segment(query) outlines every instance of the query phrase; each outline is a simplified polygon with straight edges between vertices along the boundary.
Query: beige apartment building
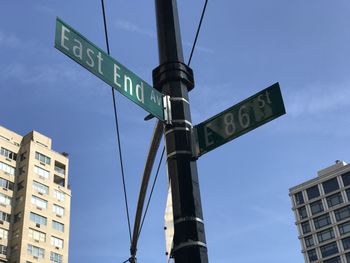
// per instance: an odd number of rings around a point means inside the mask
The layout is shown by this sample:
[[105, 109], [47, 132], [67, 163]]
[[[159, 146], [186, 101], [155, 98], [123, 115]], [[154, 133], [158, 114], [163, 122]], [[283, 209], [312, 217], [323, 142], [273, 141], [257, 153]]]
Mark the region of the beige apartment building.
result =
[[60, 263], [68, 263], [68, 257], [70, 206], [71, 192], [68, 186], [68, 155], [64, 153], [59, 153], [52, 150], [51, 145], [51, 139], [35, 131], [29, 133], [23, 137], [5, 128], [0, 125], [0, 262], [19, 263], [51, 262]]

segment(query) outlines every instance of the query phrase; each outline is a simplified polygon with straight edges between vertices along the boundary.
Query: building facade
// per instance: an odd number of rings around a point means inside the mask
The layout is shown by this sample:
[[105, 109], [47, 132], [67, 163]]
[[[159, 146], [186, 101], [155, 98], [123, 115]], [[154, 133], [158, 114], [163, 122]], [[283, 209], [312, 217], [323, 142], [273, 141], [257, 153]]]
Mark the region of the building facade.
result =
[[68, 155], [64, 153], [57, 153], [51, 149], [51, 139], [37, 132], [33, 131], [23, 137], [5, 128], [0, 125], [0, 262], [19, 263], [51, 262], [68, 263], [69, 225], [71, 192], [68, 186]]
[[350, 166], [344, 162], [337, 160], [335, 164], [318, 172], [318, 177], [305, 182], [290, 189], [290, 197], [291, 197], [296, 220], [296, 224], [298, 231], [305, 262], [328, 263], [350, 263]]

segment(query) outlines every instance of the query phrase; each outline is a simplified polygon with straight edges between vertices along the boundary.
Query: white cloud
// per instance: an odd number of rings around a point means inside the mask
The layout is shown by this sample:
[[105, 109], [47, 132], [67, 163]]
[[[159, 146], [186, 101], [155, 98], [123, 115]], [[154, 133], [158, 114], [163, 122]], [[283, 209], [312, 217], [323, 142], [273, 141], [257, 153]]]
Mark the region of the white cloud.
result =
[[295, 92], [290, 91], [290, 92], [286, 94], [286, 106], [288, 114], [294, 117], [298, 117], [302, 115], [312, 115], [312, 116], [339, 110], [340, 109], [350, 106], [350, 83], [342, 83], [338, 84], [316, 84], [307, 86], [303, 89], [299, 89]]
[[[215, 51], [209, 48], [198, 45], [198, 41], [197, 39], [196, 48], [195, 46], [195, 51], [201, 52], [204, 53], [213, 54], [214, 52]], [[183, 42], [183, 45], [191, 48], [192, 50], [193, 43], [187, 42]]]
[[125, 20], [117, 20], [114, 24], [116, 28], [121, 30], [133, 33], [137, 33], [143, 35], [153, 38], [157, 37], [156, 36], [153, 32], [142, 28], [137, 25]]
[[19, 46], [20, 40], [18, 37], [12, 34], [8, 34], [2, 31], [0, 31], [0, 47], [13, 48], [17, 48], [15, 47]]
[[38, 5], [37, 4], [36, 9], [42, 13], [43, 13], [47, 15], [54, 16], [56, 15], [55, 11], [51, 8], [47, 6], [43, 5]]
[[[155, 38], [157, 37], [155, 33], [153, 31], [144, 29], [137, 25], [129, 21], [123, 20], [117, 20], [114, 24], [116, 28], [125, 31], [133, 33], [137, 33], [148, 37]], [[211, 49], [198, 45], [198, 41], [195, 48], [196, 51], [204, 53], [213, 53], [215, 52]], [[183, 45], [192, 48], [193, 44], [189, 42], [183, 41]]]

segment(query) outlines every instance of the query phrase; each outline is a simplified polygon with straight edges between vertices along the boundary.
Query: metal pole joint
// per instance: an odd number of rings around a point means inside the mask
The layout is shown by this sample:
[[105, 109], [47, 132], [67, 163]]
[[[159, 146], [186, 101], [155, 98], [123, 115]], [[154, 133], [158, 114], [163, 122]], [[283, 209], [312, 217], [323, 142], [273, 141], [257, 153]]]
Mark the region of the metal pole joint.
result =
[[181, 62], [166, 62], [168, 63], [164, 63], [153, 70], [152, 74], [153, 78], [153, 87], [159, 91], [162, 92], [162, 85], [170, 81], [179, 81], [183, 82], [186, 86], [188, 91], [192, 90], [194, 87], [194, 78], [192, 69], [185, 64]]

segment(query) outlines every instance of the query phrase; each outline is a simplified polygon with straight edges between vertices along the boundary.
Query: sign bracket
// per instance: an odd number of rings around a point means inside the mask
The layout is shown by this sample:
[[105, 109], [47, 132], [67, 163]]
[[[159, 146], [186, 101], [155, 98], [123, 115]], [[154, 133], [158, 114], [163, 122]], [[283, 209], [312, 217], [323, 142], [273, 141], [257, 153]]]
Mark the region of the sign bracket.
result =
[[169, 95], [164, 95], [163, 98], [164, 111], [164, 115], [165, 123], [168, 125], [172, 125], [172, 121], [171, 104], [171, 100]]

